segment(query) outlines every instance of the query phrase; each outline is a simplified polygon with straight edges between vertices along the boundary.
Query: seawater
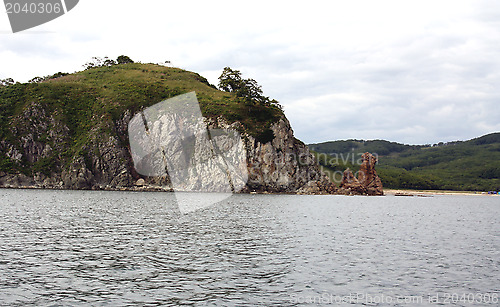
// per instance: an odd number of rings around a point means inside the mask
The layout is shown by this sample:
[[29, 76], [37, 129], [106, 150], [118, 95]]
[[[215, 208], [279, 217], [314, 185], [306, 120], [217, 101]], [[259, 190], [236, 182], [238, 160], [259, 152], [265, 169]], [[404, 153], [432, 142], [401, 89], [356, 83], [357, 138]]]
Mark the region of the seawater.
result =
[[183, 305], [206, 306], [291, 306], [344, 305], [403, 306], [415, 305], [498, 306], [500, 291], [500, 197], [486, 196], [376, 197], [266, 195], [237, 195], [207, 208], [186, 214], [181, 214], [172, 193], [18, 190], [0, 190], [0, 306], [176, 306]]

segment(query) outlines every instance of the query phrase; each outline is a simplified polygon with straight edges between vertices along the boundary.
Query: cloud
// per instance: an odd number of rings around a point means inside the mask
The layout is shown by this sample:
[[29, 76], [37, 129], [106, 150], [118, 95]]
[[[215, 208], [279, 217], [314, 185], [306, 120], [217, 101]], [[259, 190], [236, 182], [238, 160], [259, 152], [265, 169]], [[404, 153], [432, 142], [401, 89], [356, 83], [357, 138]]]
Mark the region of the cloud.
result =
[[11, 77], [24, 81], [38, 75], [46, 75], [59, 71], [76, 71], [93, 56], [108, 56], [114, 58], [123, 53], [142, 62], [172, 61], [173, 65], [200, 73], [216, 84], [218, 75], [226, 65], [241, 70], [245, 77], [256, 79], [263, 87], [265, 94], [281, 102], [297, 136], [307, 143], [349, 138], [370, 139], [376, 138], [416, 144], [471, 138], [500, 130], [494, 111], [500, 97], [500, 17], [500, 3], [493, 1], [403, 1], [391, 0], [317, 1], [309, 4], [279, 1], [255, 1], [251, 3], [192, 1], [176, 2], [142, 1], [82, 1], [68, 14], [43, 26], [25, 34], [9, 35], [5, 15], [0, 17], [0, 78]]

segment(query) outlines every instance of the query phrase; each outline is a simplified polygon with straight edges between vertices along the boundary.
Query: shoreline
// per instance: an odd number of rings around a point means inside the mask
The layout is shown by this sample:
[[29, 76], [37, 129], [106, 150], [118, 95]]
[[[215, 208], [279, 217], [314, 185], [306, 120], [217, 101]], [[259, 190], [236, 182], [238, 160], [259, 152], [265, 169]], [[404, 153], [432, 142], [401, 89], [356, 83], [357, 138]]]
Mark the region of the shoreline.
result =
[[384, 189], [384, 194], [389, 196], [396, 196], [394, 195], [403, 196], [423, 196], [446, 195], [451, 195], [472, 196], [499, 196], [495, 194], [488, 194], [487, 192], [467, 191], [440, 190], [422, 190], [400, 189]]
[[[69, 189], [57, 187], [24, 186], [0, 186], [0, 189], [15, 190], [46, 190], [69, 191], [99, 191], [122, 192], [166, 192], [173, 193], [175, 191], [168, 187], [150, 186], [145, 186], [123, 187], [105, 187], [98, 189]], [[384, 196], [402, 196], [429, 197], [439, 195], [450, 195], [473, 196], [500, 196], [496, 194], [488, 194], [487, 192], [467, 191], [439, 190], [423, 190], [401, 189], [383, 189]], [[345, 195], [343, 194], [325, 194], [321, 193], [315, 194], [307, 194], [288, 192], [255, 191], [236, 192], [235, 194], [250, 194], [248, 195], [261, 194], [288, 195]]]

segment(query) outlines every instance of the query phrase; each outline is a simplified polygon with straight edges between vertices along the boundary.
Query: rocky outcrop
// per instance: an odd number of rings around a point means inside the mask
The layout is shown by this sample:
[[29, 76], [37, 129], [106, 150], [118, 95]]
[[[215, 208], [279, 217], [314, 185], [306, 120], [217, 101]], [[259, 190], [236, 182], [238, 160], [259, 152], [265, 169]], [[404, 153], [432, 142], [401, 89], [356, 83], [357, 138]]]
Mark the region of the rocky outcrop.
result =
[[351, 195], [365, 195], [367, 194], [367, 190], [359, 181], [352, 172], [349, 168], [344, 171], [342, 180], [339, 186], [339, 192], [340, 194]]
[[326, 175], [321, 172], [317, 163], [306, 145], [293, 136], [293, 131], [287, 119], [283, 118], [270, 127], [276, 137], [272, 141], [264, 144], [256, 141], [253, 137], [247, 136], [247, 150], [248, 172], [249, 176], [247, 186], [247, 191], [259, 191], [309, 194], [332, 194], [336, 192], [337, 188], [329, 179]]
[[382, 183], [375, 170], [375, 166], [377, 162], [377, 158], [368, 152], [362, 155], [362, 161], [357, 179], [349, 168], [345, 171], [344, 171], [342, 180], [340, 184], [338, 193], [348, 195], [370, 195], [375, 196], [384, 195]]
[[375, 171], [375, 166], [377, 162], [377, 158], [371, 154], [367, 152], [362, 155], [362, 162], [358, 176], [359, 181], [367, 190], [367, 195], [383, 195], [383, 188], [381, 180], [377, 174], [376, 169]]
[[123, 146], [119, 138], [118, 127], [110, 119], [92, 117], [92, 127], [85, 136], [86, 140], [71, 140], [71, 132], [63, 118], [56, 110], [50, 112], [47, 107], [37, 102], [33, 102], [17, 117], [13, 121], [10, 140], [1, 140], [0, 145], [0, 160], [2, 152], [7, 152], [7, 157], [12, 164], [24, 165], [24, 172], [14, 171], [0, 173], [0, 187], [21, 188], [81, 189], [118, 189], [133, 187], [132, 182], [134, 181], [127, 163], [129, 156], [127, 148]]
[[[143, 176], [136, 171], [131, 157], [127, 129], [132, 116], [129, 111], [125, 112], [119, 120], [114, 121], [107, 117], [92, 117], [92, 127], [86, 134], [84, 140], [72, 140], [70, 130], [57, 111], [51, 112], [38, 103], [32, 103], [14, 122], [11, 141], [2, 140], [0, 144], [0, 155], [4, 153], [12, 163], [26, 163], [32, 167], [24, 173], [16, 172], [0, 172], [0, 187], [23, 188], [81, 189], [138, 190], [172, 190], [168, 176]], [[246, 153], [248, 180], [241, 192], [298, 193], [305, 194], [335, 194], [338, 188], [321, 172], [317, 163], [305, 144], [295, 138], [288, 120], [283, 117], [270, 127], [275, 136], [272, 141], [265, 143], [260, 142], [250, 135], [241, 130]], [[220, 118], [208, 123], [212, 128], [223, 129], [236, 129], [241, 128], [238, 123], [229, 124]]]

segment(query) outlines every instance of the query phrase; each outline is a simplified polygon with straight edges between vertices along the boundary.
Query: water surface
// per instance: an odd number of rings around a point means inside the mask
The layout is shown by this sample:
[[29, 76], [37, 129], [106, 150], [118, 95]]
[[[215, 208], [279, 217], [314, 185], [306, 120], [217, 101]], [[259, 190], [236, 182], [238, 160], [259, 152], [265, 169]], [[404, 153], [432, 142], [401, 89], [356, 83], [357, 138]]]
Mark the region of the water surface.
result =
[[[237, 195], [206, 209], [181, 215], [172, 193], [10, 190], [0, 190], [0, 305], [67, 306], [82, 305], [105, 306], [129, 305], [266, 306], [283, 306], [364, 303], [370, 305], [429, 305], [429, 299], [438, 295], [441, 305], [449, 295], [449, 305], [470, 306], [496, 306], [500, 290], [500, 197], [474, 196], [438, 196], [426, 198], [265, 195]], [[469, 302], [451, 300], [452, 294], [476, 296]], [[404, 297], [421, 297], [423, 301], [403, 302]]]

